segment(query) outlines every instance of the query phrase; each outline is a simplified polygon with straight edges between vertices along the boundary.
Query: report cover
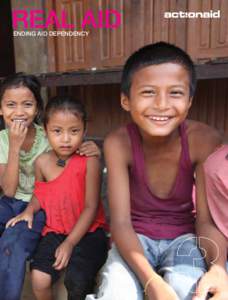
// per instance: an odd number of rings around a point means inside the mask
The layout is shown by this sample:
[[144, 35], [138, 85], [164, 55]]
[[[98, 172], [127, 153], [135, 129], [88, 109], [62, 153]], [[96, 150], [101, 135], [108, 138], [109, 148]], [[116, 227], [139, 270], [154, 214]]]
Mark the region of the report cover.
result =
[[[143, 46], [162, 41], [179, 47], [191, 56], [196, 68], [198, 83], [194, 99], [190, 101], [182, 122], [189, 111], [190, 118], [207, 124], [222, 132], [224, 137], [228, 138], [228, 1], [224, 0], [81, 0], [1, 0], [0, 5], [0, 17], [2, 21], [0, 27], [0, 82], [7, 76], [19, 72], [36, 75], [42, 85], [45, 102], [55, 95], [62, 96], [69, 95], [76, 99], [80, 99], [85, 105], [88, 116], [87, 132], [88, 139], [93, 140], [102, 147], [104, 139], [109, 132], [132, 121], [129, 116], [130, 102], [122, 101], [123, 110], [120, 103], [121, 94], [120, 87], [123, 65], [132, 53]], [[154, 182], [161, 185], [160, 192], [165, 194], [163, 188], [170, 179], [168, 173], [172, 167], [173, 157], [177, 157], [180, 152], [182, 157], [173, 163], [177, 170], [183, 168], [179, 180], [167, 197], [177, 191], [186, 199], [190, 199], [194, 178], [193, 170], [198, 156], [188, 153], [188, 146], [194, 143], [193, 139], [185, 140], [185, 126], [176, 129], [174, 136], [177, 141], [166, 155], [161, 165], [157, 164], [157, 173], [161, 174], [158, 181], [156, 175]], [[178, 86], [173, 90], [168, 86], [170, 78], [165, 81], [159, 81], [157, 90], [150, 85], [142, 92], [144, 99], [153, 98], [146, 113], [140, 115], [155, 123], [159, 130], [165, 127], [173, 117], [167, 113], [170, 107], [155, 109], [158, 114], [154, 113], [154, 96], [162, 107], [160, 98], [165, 94], [163, 105], [169, 103], [167, 98], [173, 100], [171, 107], [183, 99], [185, 91]], [[146, 155], [150, 166], [154, 163], [153, 152], [150, 148], [153, 143], [155, 151], [160, 147], [149, 140], [141, 150], [135, 149], [137, 155], [141, 155], [140, 172]], [[164, 221], [178, 223], [180, 219], [184, 227], [190, 218], [186, 213], [186, 218], [179, 214], [170, 219], [168, 212], [172, 214], [173, 206], [161, 212]], [[21, 300], [33, 300], [30, 275], [27, 269]], [[54, 289], [56, 300], [66, 300], [67, 296], [62, 277]], [[153, 278], [146, 275], [139, 286], [140, 293], [144, 296], [150, 288]], [[204, 150], [204, 135], [195, 148], [199, 152]], [[147, 184], [145, 190], [137, 190], [137, 197], [141, 199], [141, 194], [151, 192]], [[189, 179], [186, 191], [181, 189], [185, 175]], [[178, 205], [185, 212], [189, 209], [189, 202]], [[157, 197], [160, 202], [157, 209], [161, 213], [160, 208], [167, 199]], [[107, 203], [106, 177], [103, 181], [105, 199]], [[179, 256], [180, 261], [190, 256], [192, 251]], [[129, 158], [127, 171], [132, 171], [132, 157]], [[139, 140], [144, 133], [144, 128], [140, 129]], [[196, 159], [193, 166], [189, 166], [192, 158]], [[164, 234], [169, 235], [169, 224], [166, 229]], [[135, 209], [136, 223], [139, 210]], [[0, 300], [8, 300], [3, 298], [0, 287]], [[116, 190], [122, 188], [121, 180]], [[156, 216], [150, 217], [150, 221], [156, 220]], [[164, 143], [160, 149], [166, 151]], [[3, 152], [0, 143], [0, 157]], [[177, 299], [173, 293], [170, 299]], [[147, 206], [143, 213], [150, 211]], [[145, 181], [144, 173], [139, 173]], [[184, 286], [184, 278], [179, 286]], [[121, 147], [115, 145], [118, 152]], [[159, 160], [161, 154], [156, 152]], [[197, 257], [198, 262], [204, 258]], [[6, 256], [11, 253], [5, 250]], [[131, 206], [127, 202], [127, 210]], [[180, 281], [176, 279], [174, 286]], [[165, 162], [171, 167], [167, 168]], [[156, 250], [161, 249], [156, 245]], [[168, 139], [166, 144], [170, 146]], [[0, 266], [4, 266], [1, 260]], [[140, 109], [140, 104], [136, 109]], [[20, 118], [15, 119], [20, 122]]]

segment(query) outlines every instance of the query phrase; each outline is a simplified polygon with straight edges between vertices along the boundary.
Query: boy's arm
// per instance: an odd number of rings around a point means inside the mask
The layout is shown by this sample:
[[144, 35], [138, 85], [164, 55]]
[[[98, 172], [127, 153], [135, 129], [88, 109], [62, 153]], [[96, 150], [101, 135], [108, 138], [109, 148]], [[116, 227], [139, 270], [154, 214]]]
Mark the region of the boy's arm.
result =
[[222, 233], [218, 229], [214, 223], [210, 214], [207, 202], [203, 166], [197, 166], [196, 189], [196, 209], [197, 213], [196, 222], [196, 228], [197, 234], [199, 238], [200, 247], [205, 250], [205, 258], [209, 268], [214, 266], [212, 265], [217, 265], [226, 270], [227, 252], [227, 247], [228, 245], [226, 239]]
[[222, 236], [219, 232], [217, 228], [212, 220], [207, 203], [205, 182], [204, 178], [204, 174], [203, 165], [208, 156], [222, 143], [222, 139], [218, 132], [214, 129], [204, 124], [199, 124], [199, 128], [196, 127], [194, 132], [195, 134], [195, 138], [192, 145], [195, 150], [196, 172], [196, 225], [197, 235], [201, 237], [200, 241], [203, 247], [205, 247], [206, 253], [205, 252], [206, 257], [205, 258], [209, 264], [213, 261], [218, 254], [217, 251], [213, 245], [213, 242], [208, 242], [207, 238], [216, 242], [220, 241]]
[[86, 180], [85, 203], [84, 208], [77, 222], [71, 232], [65, 240], [57, 249], [55, 254], [56, 260], [53, 266], [55, 269], [59, 270], [67, 265], [73, 248], [81, 239], [88, 231], [96, 215], [99, 201], [100, 187], [100, 165], [98, 157], [90, 157], [87, 161]]
[[207, 297], [208, 291], [215, 295], [217, 300], [223, 300], [228, 299], [228, 278], [226, 269], [227, 255], [227, 250], [228, 244], [227, 240], [222, 233], [218, 230], [211, 217], [207, 203], [206, 197], [206, 193], [204, 175], [204, 171], [202, 166], [197, 166], [196, 193], [196, 207], [197, 211], [196, 226], [196, 231], [199, 238], [199, 245], [206, 260], [209, 270], [202, 278], [199, 283], [196, 290], [196, 296], [194, 300], [200, 299], [204, 300], [208, 298]]
[[130, 211], [130, 203], [129, 176], [128, 169], [131, 158], [129, 158], [129, 151], [131, 154], [130, 145], [125, 141], [127, 140], [126, 136], [123, 137], [113, 134], [105, 140], [104, 147], [105, 158], [108, 171], [108, 190], [111, 221], [111, 230], [112, 238], [122, 256], [133, 270], [143, 287], [147, 286], [147, 293], [148, 299], [164, 299], [171, 300], [178, 299], [174, 291], [163, 280], [160, 276], [156, 274], [144, 254], [144, 251], [137, 235], [132, 226]]
[[[200, 242], [207, 247], [205, 248], [206, 252], [206, 259], [209, 265], [213, 261], [217, 255], [217, 250], [213, 246], [213, 242], [207, 242], [207, 238], [210, 240], [216, 240], [218, 237], [217, 233], [219, 233], [211, 217], [207, 203], [206, 191], [203, 165], [208, 156], [222, 143], [222, 139], [218, 132], [214, 129], [204, 124], [198, 123], [200, 127], [196, 127], [194, 132], [195, 136], [192, 146], [195, 150], [196, 172], [196, 226], [197, 234], [201, 237], [203, 237]], [[218, 235], [221, 236], [221, 234]]]
[[[228, 284], [226, 271], [227, 251], [227, 242], [225, 238], [217, 228], [212, 219], [208, 208], [204, 175], [203, 163], [207, 158], [222, 142], [221, 136], [219, 135], [217, 131], [207, 126], [205, 126], [199, 130], [197, 143], [195, 146], [196, 152], [198, 148], [198, 152], [196, 168], [196, 209], [197, 213], [196, 220], [196, 232], [199, 239], [199, 244], [208, 265], [209, 271], [202, 278], [196, 290], [196, 295], [199, 296], [193, 299], [206, 299], [207, 293], [211, 292], [220, 298], [218, 299], [222, 300], [221, 296], [225, 293], [227, 298]], [[196, 145], [202, 145], [199, 147]]]

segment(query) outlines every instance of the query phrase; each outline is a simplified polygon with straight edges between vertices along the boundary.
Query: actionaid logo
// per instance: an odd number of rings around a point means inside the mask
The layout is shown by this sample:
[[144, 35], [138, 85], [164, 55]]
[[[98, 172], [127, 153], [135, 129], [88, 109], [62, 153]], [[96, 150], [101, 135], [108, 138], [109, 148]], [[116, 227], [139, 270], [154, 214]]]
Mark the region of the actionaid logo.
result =
[[68, 20], [68, 16], [66, 11], [64, 10], [61, 11], [59, 17], [53, 9], [45, 17], [45, 11], [38, 9], [32, 9], [28, 10], [24, 9], [15, 9], [12, 16], [13, 18], [13, 28], [17, 30], [20, 23], [26, 29], [30, 28], [33, 29], [46, 29], [50, 26], [55, 26], [56, 29], [71, 29], [81, 27], [85, 29], [86, 26], [90, 26], [94, 28], [110, 28], [114, 29], [119, 27], [121, 24], [121, 13], [118, 11], [113, 9], [99, 10], [97, 15], [95, 16], [92, 10], [88, 10], [86, 11], [81, 24], [69, 24], [67, 20]]

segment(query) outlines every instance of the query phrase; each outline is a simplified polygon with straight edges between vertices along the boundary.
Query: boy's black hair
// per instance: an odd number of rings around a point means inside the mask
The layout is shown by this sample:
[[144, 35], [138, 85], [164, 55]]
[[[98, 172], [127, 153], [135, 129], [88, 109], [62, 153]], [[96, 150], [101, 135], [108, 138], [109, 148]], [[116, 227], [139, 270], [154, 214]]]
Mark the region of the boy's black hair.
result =
[[193, 96], [196, 88], [196, 75], [194, 66], [193, 62], [188, 54], [177, 46], [164, 42], [158, 42], [158, 43], [146, 45], [135, 52], [128, 58], [124, 66], [122, 75], [121, 86], [121, 92], [129, 97], [132, 80], [134, 74], [141, 69], [148, 66], [153, 65], [157, 65], [165, 63], [176, 63], [181, 65], [188, 71], [190, 83], [190, 96]]
[[34, 121], [34, 122], [39, 123], [43, 113], [44, 108], [42, 96], [41, 98], [41, 85], [38, 79], [35, 75], [29, 75], [22, 72], [18, 72], [8, 76], [3, 81], [0, 88], [0, 106], [4, 94], [7, 89], [19, 88], [20, 87], [25, 87], [29, 89], [32, 92], [37, 103], [37, 107], [38, 113]]
[[49, 100], [46, 106], [44, 116], [44, 127], [46, 128], [48, 122], [51, 115], [52, 114], [58, 111], [68, 111], [78, 117], [82, 119], [84, 125], [84, 129], [86, 129], [87, 117], [85, 109], [83, 104], [78, 100], [76, 100], [69, 96], [55, 96]]

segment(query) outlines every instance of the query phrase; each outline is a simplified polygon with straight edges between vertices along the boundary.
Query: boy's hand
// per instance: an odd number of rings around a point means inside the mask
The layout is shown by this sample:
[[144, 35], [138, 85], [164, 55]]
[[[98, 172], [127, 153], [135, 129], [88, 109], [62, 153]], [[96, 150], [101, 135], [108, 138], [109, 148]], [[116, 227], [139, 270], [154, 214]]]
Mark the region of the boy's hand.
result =
[[209, 299], [214, 300], [227, 300], [228, 298], [228, 276], [225, 270], [216, 268], [216, 270], [212, 268], [212, 269], [207, 272], [201, 279], [196, 289], [196, 294], [193, 298], [193, 300], [204, 300], [208, 299], [207, 296], [210, 292], [213, 296]]
[[32, 229], [33, 217], [33, 213], [29, 212], [25, 210], [24, 212], [13, 218], [8, 221], [6, 225], [6, 228], [15, 226], [15, 224], [21, 221], [26, 221], [28, 224], [28, 228], [31, 229]]
[[12, 146], [12, 149], [15, 149], [19, 151], [24, 142], [28, 129], [24, 124], [24, 122], [20, 121], [14, 121], [9, 129], [9, 143], [11, 148]]
[[91, 156], [96, 156], [100, 157], [101, 155], [101, 151], [98, 146], [97, 146], [95, 142], [91, 141], [85, 141], [87, 142], [83, 142], [78, 150], [78, 152], [80, 155]]
[[154, 283], [152, 281], [149, 285], [147, 289], [147, 296], [148, 300], [180, 300], [179, 298], [171, 286], [169, 285], [160, 277], [161, 278], [156, 279]]
[[55, 253], [55, 257], [56, 259], [54, 265], [53, 263], [53, 267], [57, 270], [60, 270], [66, 267], [67, 266], [72, 253], [73, 249], [74, 246], [66, 239], [65, 241], [61, 243], [59, 247], [56, 249]]

